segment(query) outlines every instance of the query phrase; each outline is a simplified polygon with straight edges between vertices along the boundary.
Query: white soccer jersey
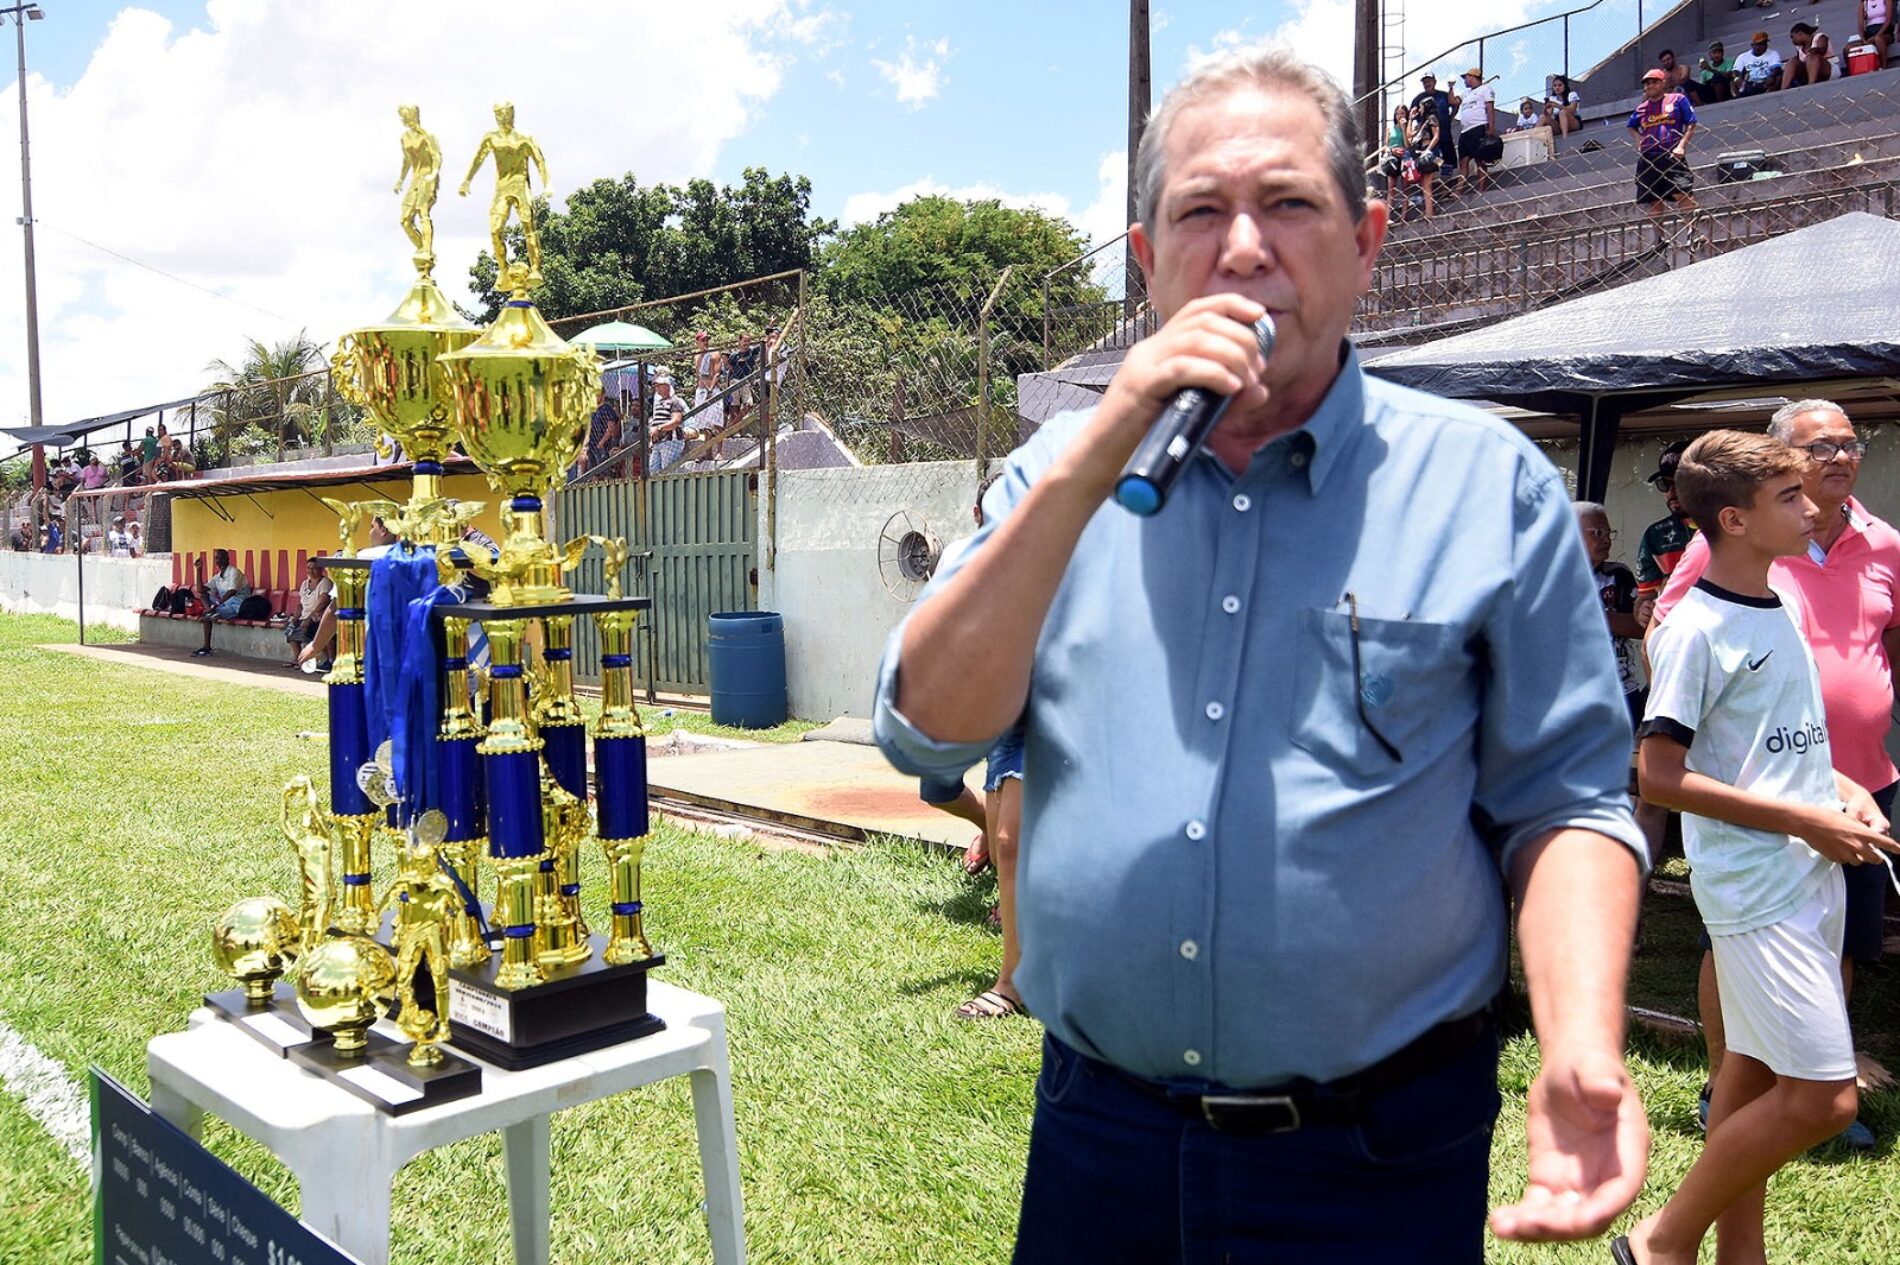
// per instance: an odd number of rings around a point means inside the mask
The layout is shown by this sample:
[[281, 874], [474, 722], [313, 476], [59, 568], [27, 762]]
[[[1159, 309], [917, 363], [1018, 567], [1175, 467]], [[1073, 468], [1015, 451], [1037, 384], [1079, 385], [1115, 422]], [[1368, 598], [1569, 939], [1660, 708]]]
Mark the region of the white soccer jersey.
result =
[[[1755, 598], [1723, 590], [1706, 579], [1699, 580], [1650, 639], [1652, 681], [1641, 735], [1663, 734], [1688, 746], [1687, 768], [1759, 796], [1836, 808], [1840, 800], [1832, 767], [1818, 673], [1790, 597]], [[1683, 832], [1695, 900], [1711, 935], [1737, 934], [1777, 922], [1799, 907], [1834, 864], [1797, 838], [1683, 813]]]

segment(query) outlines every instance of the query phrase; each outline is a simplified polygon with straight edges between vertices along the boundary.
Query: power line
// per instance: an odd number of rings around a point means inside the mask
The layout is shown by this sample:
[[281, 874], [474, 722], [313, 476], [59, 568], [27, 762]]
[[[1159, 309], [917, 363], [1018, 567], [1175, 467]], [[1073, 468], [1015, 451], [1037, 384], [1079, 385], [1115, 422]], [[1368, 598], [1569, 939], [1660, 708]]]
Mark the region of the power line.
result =
[[308, 329], [308, 324], [222, 293], [176, 275], [110, 248], [71, 233], [41, 219], [36, 221], [36, 227], [47, 228], [63, 237], [192, 289], [229, 303], [244, 307], [302, 329]]

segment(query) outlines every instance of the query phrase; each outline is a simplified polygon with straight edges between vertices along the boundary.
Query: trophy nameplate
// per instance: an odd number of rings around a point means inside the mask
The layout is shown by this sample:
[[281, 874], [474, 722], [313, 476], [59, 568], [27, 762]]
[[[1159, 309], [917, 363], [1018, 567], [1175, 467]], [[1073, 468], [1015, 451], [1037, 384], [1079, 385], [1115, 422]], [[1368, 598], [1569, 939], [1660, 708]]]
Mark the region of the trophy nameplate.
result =
[[451, 968], [450, 1045], [481, 1060], [512, 1071], [533, 1067], [657, 1033], [666, 1025], [647, 1008], [647, 971], [664, 963], [664, 954], [626, 965], [610, 965], [601, 959], [607, 936], [591, 936], [592, 954], [581, 964], [549, 968], [546, 981], [531, 988], [509, 991], [494, 984], [501, 962], [498, 956], [474, 969]]

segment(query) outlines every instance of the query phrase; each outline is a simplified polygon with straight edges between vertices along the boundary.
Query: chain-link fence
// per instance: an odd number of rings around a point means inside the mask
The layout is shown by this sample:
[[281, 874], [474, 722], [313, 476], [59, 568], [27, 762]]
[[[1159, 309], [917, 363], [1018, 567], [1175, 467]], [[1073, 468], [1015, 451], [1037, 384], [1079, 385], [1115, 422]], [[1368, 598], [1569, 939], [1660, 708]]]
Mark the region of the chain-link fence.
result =
[[1390, 196], [1395, 222], [1355, 328], [1373, 341], [1410, 341], [1464, 328], [1624, 283], [1859, 209], [1891, 217], [1900, 180], [1900, 76], [1884, 73], [1822, 82], [1700, 108], [1688, 156], [1692, 203], [1660, 202], [1660, 217], [1636, 203], [1638, 148], [1625, 124], [1638, 96], [1618, 103], [1565, 138], [1540, 130], [1505, 137], [1506, 159], [1482, 183], [1460, 188], [1449, 162], [1435, 174], [1434, 217], [1423, 217], [1425, 180], [1375, 175], [1375, 191]]

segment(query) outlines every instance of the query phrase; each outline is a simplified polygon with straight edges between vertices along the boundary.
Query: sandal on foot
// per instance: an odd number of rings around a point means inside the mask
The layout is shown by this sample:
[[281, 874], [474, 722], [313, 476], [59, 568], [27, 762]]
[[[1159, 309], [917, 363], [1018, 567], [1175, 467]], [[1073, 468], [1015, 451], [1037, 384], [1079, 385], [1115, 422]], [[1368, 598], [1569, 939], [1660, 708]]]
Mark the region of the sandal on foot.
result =
[[1638, 1265], [1627, 1237], [1619, 1235], [1612, 1240], [1610, 1247], [1612, 1258], [1616, 1265]]
[[967, 873], [973, 876], [978, 875], [991, 866], [992, 861], [987, 844], [987, 834], [980, 834], [967, 847], [964, 855], [963, 866]]
[[1002, 1018], [1027, 1013], [1020, 1001], [996, 990], [986, 990], [957, 1008], [955, 1017], [962, 1020], [981, 1020]]

